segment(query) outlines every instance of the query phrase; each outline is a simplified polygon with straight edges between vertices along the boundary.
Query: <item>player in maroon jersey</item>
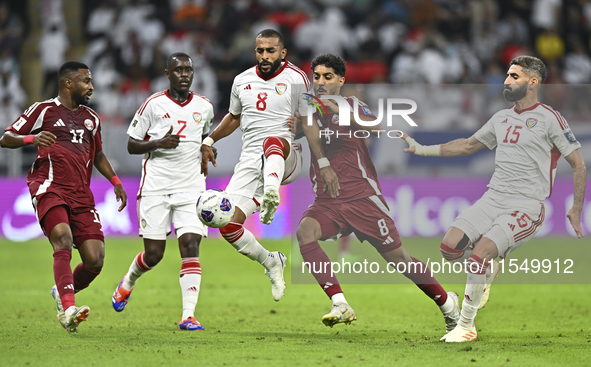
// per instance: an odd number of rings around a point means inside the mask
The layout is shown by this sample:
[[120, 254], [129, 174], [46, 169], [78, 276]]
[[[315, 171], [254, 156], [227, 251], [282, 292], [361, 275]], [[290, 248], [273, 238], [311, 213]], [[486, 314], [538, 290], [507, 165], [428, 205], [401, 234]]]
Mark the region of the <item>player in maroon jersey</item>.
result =
[[[121, 201], [119, 212], [126, 206], [127, 197], [124, 189], [102, 149], [101, 128], [98, 114], [87, 106], [93, 91], [92, 76], [86, 65], [75, 61], [68, 61], [61, 66], [58, 73], [59, 97], [33, 104], [8, 128], [0, 140], [0, 146], [7, 148], [17, 148], [32, 144], [37, 147], [37, 157], [28, 175], [27, 180], [33, 204], [40, 224], [54, 249], [53, 271], [56, 284], [51, 292], [56, 302], [59, 322], [69, 332], [77, 332], [79, 323], [86, 320], [89, 313], [88, 306], [75, 307], [75, 293], [87, 287], [102, 270], [104, 255], [104, 238], [101, 224], [90, 187], [93, 166], [114, 185], [117, 201]], [[70, 265], [73, 245], [79, 251], [82, 261], [72, 273]]]
[[[458, 298], [456, 293], [447, 293], [431, 275], [425, 264], [409, 255], [402, 246], [396, 227], [389, 213], [365, 139], [356, 137], [355, 131], [363, 130], [376, 135], [381, 128], [378, 123], [372, 127], [364, 127], [356, 122], [351, 111], [351, 126], [342, 126], [339, 122], [339, 108], [333, 100], [322, 100], [327, 110], [327, 115], [314, 114], [313, 119], [317, 122], [319, 129], [305, 128], [304, 132], [310, 143], [312, 153], [310, 175], [316, 195], [314, 203], [304, 214], [297, 230], [297, 237], [303, 258], [320, 285], [333, 302], [332, 311], [322, 318], [324, 324], [331, 327], [338, 323], [349, 324], [356, 319], [355, 313], [346, 300], [336, 277], [329, 272], [314, 272], [330, 260], [318, 244], [318, 240], [325, 240], [354, 233], [360, 241], [369, 241], [387, 262], [397, 265], [406, 265], [404, 275], [411, 280], [440, 307], [445, 319], [447, 331], [453, 330], [459, 318]], [[338, 95], [345, 80], [346, 63], [341, 57], [330, 54], [321, 54], [312, 61], [315, 95]], [[353, 97], [344, 97], [352, 109], [357, 101], [359, 117], [366, 122], [376, 118], [366, 104]], [[333, 175], [325, 170], [334, 170], [338, 179], [337, 183], [325, 179]]]

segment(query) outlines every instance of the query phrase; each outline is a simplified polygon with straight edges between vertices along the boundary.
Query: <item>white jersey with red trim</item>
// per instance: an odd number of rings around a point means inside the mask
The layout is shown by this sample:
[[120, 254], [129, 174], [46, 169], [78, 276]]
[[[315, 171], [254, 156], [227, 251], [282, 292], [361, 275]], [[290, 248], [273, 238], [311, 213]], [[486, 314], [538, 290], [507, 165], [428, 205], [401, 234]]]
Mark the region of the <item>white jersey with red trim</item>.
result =
[[203, 135], [208, 134], [214, 116], [213, 107], [208, 99], [192, 92], [187, 100], [181, 103], [172, 98], [167, 90], [156, 93], [147, 99], [137, 111], [127, 131], [128, 135], [132, 138], [140, 140], [161, 139], [173, 127], [172, 133], [180, 136], [180, 142], [176, 149], [157, 149], [145, 154], [142, 164], [142, 176], [138, 196], [155, 195], [162, 195], [183, 192], [205, 191], [205, 178], [200, 172], [200, 163], [201, 159], [200, 150]]
[[576, 139], [563, 116], [549, 106], [538, 102], [530, 108], [519, 111], [515, 110], [515, 106], [498, 112], [479, 130], [473, 135], [490, 149], [497, 147], [495, 159], [495, 170], [488, 187], [493, 190], [504, 194], [529, 198], [542, 201], [551, 195], [558, 160], [561, 155], [567, 156], [582, 146]]
[[235, 77], [232, 88], [229, 111], [234, 115], [241, 115], [240, 126], [243, 133], [243, 141], [242, 156], [252, 156], [260, 157], [263, 153], [262, 143], [266, 137], [283, 137], [291, 143], [293, 139], [287, 121], [290, 116], [294, 116], [296, 111], [303, 115], [307, 114], [307, 105], [301, 96], [302, 93], [310, 93], [311, 89], [310, 82], [304, 72], [286, 60], [281, 66], [278, 71], [268, 78], [262, 77], [256, 65]]

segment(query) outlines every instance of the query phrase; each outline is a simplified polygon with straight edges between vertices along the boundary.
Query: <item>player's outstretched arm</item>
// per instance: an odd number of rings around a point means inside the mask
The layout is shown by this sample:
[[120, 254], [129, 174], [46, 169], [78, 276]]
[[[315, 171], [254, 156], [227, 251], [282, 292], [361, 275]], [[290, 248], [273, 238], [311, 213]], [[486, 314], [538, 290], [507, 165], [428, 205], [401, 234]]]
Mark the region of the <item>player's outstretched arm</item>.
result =
[[126, 207], [127, 201], [127, 196], [125, 191], [121, 183], [113, 169], [108, 159], [104, 153], [101, 151], [95, 154], [94, 165], [100, 173], [110, 181], [114, 186], [114, 190], [118, 203], [120, 200], [121, 204], [118, 210], [120, 212]]
[[571, 166], [573, 170], [574, 191], [573, 206], [567, 213], [567, 217], [576, 233], [578, 238], [580, 238], [584, 236], [581, 225], [581, 213], [583, 208], [586, 185], [586, 167], [581, 153], [579, 148], [567, 156], [564, 157]]
[[129, 137], [128, 142], [127, 149], [130, 154], [144, 154], [159, 148], [166, 149], [175, 149], [179, 145], [180, 141], [180, 137], [176, 134], [172, 134], [173, 129], [172, 125], [169, 130], [162, 139], [148, 140], [148, 141], [136, 139]]
[[473, 136], [467, 139], [457, 139], [444, 144], [424, 146], [417, 142], [411, 137], [400, 130], [401, 135], [399, 136], [402, 138], [409, 144], [409, 148], [404, 149], [404, 152], [422, 156], [432, 156], [453, 157], [457, 156], [470, 155], [485, 147], [485, 145]]
[[19, 135], [11, 131], [6, 131], [0, 139], [0, 146], [4, 148], [9, 148], [13, 149], [22, 147], [28, 145], [33, 144], [37, 147], [41, 146], [46, 147], [51, 145], [55, 143], [56, 136], [50, 132], [42, 131], [35, 135]]
[[217, 141], [233, 133], [240, 125], [240, 121], [241, 115], [234, 115], [231, 113], [227, 113], [215, 130], [206, 138], [203, 141], [201, 147], [201, 173], [207, 176], [208, 174], [208, 162], [211, 161], [213, 166], [217, 167], [216, 159], [217, 153], [213, 151], [212, 145]]
[[320, 134], [320, 130], [317, 124], [314, 122], [308, 125], [307, 119], [312, 117], [303, 117], [301, 125], [308, 142], [311, 150], [315, 158], [317, 158], [320, 169], [321, 178], [323, 183], [324, 190], [325, 192], [327, 187], [332, 198], [335, 198], [339, 196], [340, 184], [338, 180], [338, 176], [330, 166], [330, 163], [326, 157], [322, 143]]

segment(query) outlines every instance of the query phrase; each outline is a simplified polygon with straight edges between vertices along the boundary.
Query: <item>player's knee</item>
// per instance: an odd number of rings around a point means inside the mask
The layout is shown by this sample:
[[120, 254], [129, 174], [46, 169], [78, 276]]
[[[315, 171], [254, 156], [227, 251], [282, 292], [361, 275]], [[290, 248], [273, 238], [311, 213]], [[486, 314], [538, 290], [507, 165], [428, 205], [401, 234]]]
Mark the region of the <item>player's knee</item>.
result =
[[265, 157], [269, 157], [270, 155], [277, 154], [284, 158], [288, 155], [286, 149], [286, 145], [282, 139], [278, 137], [266, 137], [263, 143], [263, 149]]
[[443, 242], [440, 245], [440, 251], [442, 255], [446, 260], [450, 262], [454, 262], [458, 261], [464, 257], [465, 251], [454, 248]]
[[100, 256], [98, 256], [93, 258], [89, 259], [84, 262], [84, 266], [89, 270], [96, 273], [100, 273], [103, 267], [104, 261], [104, 257]]
[[157, 249], [155, 250], [151, 250], [150, 252], [146, 251], [144, 255], [144, 260], [146, 264], [150, 267], [154, 267], [155, 266], [162, 260], [164, 252], [164, 249]]
[[316, 232], [312, 226], [305, 225], [301, 222], [296, 231], [296, 237], [300, 246], [316, 241], [320, 238], [320, 235]]
[[67, 250], [72, 251], [73, 245], [73, 239], [71, 233], [65, 231], [61, 232], [57, 232], [54, 230], [52, 232], [50, 241], [55, 250], [63, 249]]

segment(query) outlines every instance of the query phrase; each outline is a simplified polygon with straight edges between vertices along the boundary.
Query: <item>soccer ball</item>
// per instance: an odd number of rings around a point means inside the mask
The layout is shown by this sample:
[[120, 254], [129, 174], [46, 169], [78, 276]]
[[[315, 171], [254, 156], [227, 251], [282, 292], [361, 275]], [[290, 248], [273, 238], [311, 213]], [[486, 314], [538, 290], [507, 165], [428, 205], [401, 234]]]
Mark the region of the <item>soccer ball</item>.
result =
[[204, 192], [199, 198], [197, 204], [197, 215], [203, 224], [209, 227], [218, 228], [223, 227], [229, 224], [234, 215], [235, 209], [228, 194], [224, 191], [217, 189], [211, 189]]

